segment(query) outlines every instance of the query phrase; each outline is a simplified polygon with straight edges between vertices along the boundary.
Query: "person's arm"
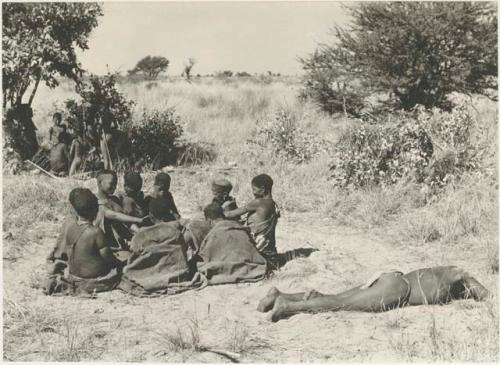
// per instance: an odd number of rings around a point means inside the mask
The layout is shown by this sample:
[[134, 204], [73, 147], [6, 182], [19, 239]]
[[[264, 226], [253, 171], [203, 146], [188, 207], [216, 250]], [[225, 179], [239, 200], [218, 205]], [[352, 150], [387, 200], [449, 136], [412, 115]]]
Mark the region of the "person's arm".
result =
[[112, 252], [111, 249], [107, 243], [106, 243], [104, 234], [102, 230], [98, 229], [97, 228], [96, 239], [96, 244], [99, 250], [99, 254], [103, 260], [107, 262], [110, 266], [115, 267], [122, 265], [122, 262], [115, 257]]
[[257, 200], [253, 200], [245, 206], [240, 208], [235, 209], [227, 212], [225, 212], [225, 217], [229, 219], [231, 219], [239, 217], [243, 215], [244, 214], [254, 212], [257, 210], [258, 206], [258, 202]]
[[144, 218], [139, 218], [127, 215], [122, 213], [116, 212], [106, 207], [105, 206], [104, 213], [104, 217], [107, 219], [113, 220], [124, 223], [134, 223], [139, 224], [143, 223]]

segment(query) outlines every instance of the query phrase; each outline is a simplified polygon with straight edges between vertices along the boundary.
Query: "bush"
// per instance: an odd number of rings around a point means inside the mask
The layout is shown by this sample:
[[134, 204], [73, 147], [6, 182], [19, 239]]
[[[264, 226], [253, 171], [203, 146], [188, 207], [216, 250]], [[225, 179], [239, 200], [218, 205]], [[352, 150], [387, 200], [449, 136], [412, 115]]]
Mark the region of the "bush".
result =
[[156, 110], [150, 111], [144, 110], [139, 123], [129, 126], [128, 134], [132, 145], [132, 150], [135, 156], [136, 161], [141, 157], [147, 164], [153, 164], [153, 168], [157, 169], [167, 164], [171, 164], [175, 163], [175, 141], [182, 135], [183, 131], [180, 121], [180, 117], [176, 113], [175, 108], [171, 107], [161, 111]]
[[364, 124], [352, 127], [343, 134], [335, 148], [331, 169], [334, 185], [340, 187], [354, 186], [359, 187], [382, 184], [392, 184], [407, 176], [415, 178], [419, 182], [423, 181], [424, 170], [428, 165], [433, 152], [433, 143], [422, 125], [403, 112], [396, 115], [400, 122], [395, 124], [369, 125]]
[[258, 122], [257, 127], [252, 138], [248, 140], [248, 143], [256, 145], [262, 148], [270, 148], [274, 154], [297, 163], [306, 162], [323, 150], [327, 149], [326, 143], [314, 135], [306, 132], [299, 128], [293, 115], [285, 110], [279, 109], [272, 118]]
[[[333, 155], [332, 176], [335, 185], [339, 187], [353, 186], [355, 187], [382, 184], [392, 184], [405, 177], [419, 183], [424, 183], [431, 188], [440, 188], [458, 179], [466, 172], [475, 172], [492, 175], [492, 171], [483, 168], [482, 162], [489, 151], [486, 141], [481, 140], [482, 127], [469, 111], [463, 105], [450, 112], [446, 112], [434, 109], [429, 112], [422, 108], [409, 112], [402, 112], [388, 117], [382, 124], [353, 126], [341, 137]], [[400, 121], [396, 124], [387, 122], [394, 118]]]

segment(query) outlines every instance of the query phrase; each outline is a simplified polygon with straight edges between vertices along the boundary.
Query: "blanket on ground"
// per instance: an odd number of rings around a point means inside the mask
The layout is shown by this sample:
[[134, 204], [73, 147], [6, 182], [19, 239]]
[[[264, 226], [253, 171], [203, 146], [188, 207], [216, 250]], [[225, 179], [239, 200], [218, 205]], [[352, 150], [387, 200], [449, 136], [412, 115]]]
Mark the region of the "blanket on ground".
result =
[[248, 229], [237, 222], [228, 220], [217, 222], [202, 242], [198, 255], [201, 262], [198, 263], [198, 271], [207, 278], [209, 284], [218, 284], [244, 282], [255, 282], [263, 279], [267, 273], [267, 264], [266, 260], [257, 250]]
[[196, 275], [189, 268], [186, 254], [187, 248], [182, 235], [181, 226], [176, 222], [167, 222], [143, 228], [135, 235], [130, 244], [131, 255], [123, 271], [122, 281], [118, 288], [134, 295], [143, 296], [177, 293], [200, 286], [203, 282], [200, 275]]

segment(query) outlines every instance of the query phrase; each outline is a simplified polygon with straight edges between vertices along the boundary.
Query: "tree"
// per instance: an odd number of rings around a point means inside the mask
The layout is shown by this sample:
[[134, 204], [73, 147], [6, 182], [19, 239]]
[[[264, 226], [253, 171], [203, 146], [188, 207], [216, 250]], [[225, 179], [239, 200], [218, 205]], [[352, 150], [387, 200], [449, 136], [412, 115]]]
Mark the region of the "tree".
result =
[[306, 90], [313, 90], [307, 85], [322, 84], [325, 91], [338, 81], [347, 82], [356, 79], [361, 85], [360, 90], [392, 93], [399, 108], [409, 109], [420, 103], [428, 108], [436, 106], [446, 109], [452, 107], [446, 97], [453, 92], [487, 94], [487, 88], [497, 88], [497, 25], [496, 4], [480, 2], [368, 2], [349, 7], [353, 20], [348, 28], [335, 27], [333, 34], [336, 38], [334, 42], [320, 45], [316, 52], [301, 61], [306, 72]]
[[189, 58], [187, 62], [184, 64], [183, 77], [184, 75], [189, 82], [191, 78], [191, 73], [192, 69], [196, 63], [196, 60], [193, 58]]
[[21, 105], [25, 94], [29, 87], [34, 85], [27, 104], [31, 105], [40, 82], [43, 81], [48, 87], [53, 88], [58, 85], [57, 76], [63, 76], [78, 82], [83, 72], [75, 52], [76, 48], [88, 49], [88, 37], [90, 33], [98, 24], [97, 18], [103, 15], [101, 6], [96, 3], [3, 3], [2, 28], [2, 56], [3, 64], [2, 69], [3, 107]]
[[134, 69], [130, 70], [129, 73], [130, 75], [134, 75], [139, 73], [145, 75], [149, 80], [153, 80], [157, 78], [159, 74], [166, 71], [168, 67], [170, 62], [167, 58], [160, 56], [146, 56], [138, 62]]

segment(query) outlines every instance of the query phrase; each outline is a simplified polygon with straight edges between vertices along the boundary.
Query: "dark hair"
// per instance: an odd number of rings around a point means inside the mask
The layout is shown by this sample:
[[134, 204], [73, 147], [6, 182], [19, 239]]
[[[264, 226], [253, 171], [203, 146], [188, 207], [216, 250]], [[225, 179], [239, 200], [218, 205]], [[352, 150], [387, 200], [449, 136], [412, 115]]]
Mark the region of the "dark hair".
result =
[[62, 119], [62, 114], [60, 112], [56, 112], [53, 114], [53, 118], [57, 118], [60, 122]]
[[140, 174], [136, 172], [130, 171], [132, 172], [127, 172], [124, 176], [124, 184], [125, 186], [129, 186], [131, 188], [135, 191], [137, 191], [141, 189], [143, 184], [143, 181]]
[[251, 182], [252, 185], [259, 188], [263, 188], [266, 192], [270, 192], [272, 190], [273, 182], [272, 178], [269, 175], [265, 174], [261, 174], [254, 177]]
[[154, 217], [160, 220], [166, 219], [170, 215], [170, 211], [169, 202], [167, 198], [163, 197], [158, 197], [160, 198], [154, 198], [150, 201], [149, 206], [149, 213]]
[[89, 220], [93, 220], [96, 216], [98, 211], [98, 200], [96, 196], [88, 189], [84, 188], [75, 188], [70, 192], [69, 196], [69, 200], [71, 204], [79, 216]]
[[112, 175], [115, 180], [117, 181], [117, 175], [115, 171], [106, 169], [101, 169], [97, 174], [96, 178], [99, 182], [101, 178], [101, 177], [105, 175]]
[[166, 187], [168, 191], [171, 181], [171, 177], [166, 173], [161, 172], [157, 174], [154, 181], [154, 185]]
[[205, 206], [203, 212], [204, 210], [205, 219], [215, 219], [224, 218], [223, 210], [221, 206], [217, 204], [213, 203], [209, 204], [210, 205]]

